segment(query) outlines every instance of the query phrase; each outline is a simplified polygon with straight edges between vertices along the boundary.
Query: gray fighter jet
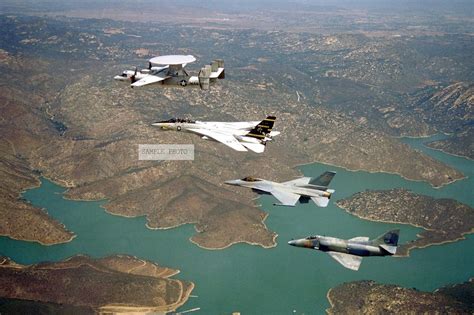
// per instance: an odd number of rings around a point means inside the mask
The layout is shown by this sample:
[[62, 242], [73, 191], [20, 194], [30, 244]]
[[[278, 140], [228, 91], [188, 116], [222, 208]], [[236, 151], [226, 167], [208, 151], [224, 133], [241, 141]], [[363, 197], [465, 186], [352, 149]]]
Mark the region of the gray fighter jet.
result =
[[368, 237], [357, 237], [347, 240], [332, 237], [320, 236], [311, 236], [301, 239], [289, 241], [288, 244], [293, 246], [314, 249], [326, 252], [333, 258], [345, 267], [352, 270], [358, 270], [362, 260], [362, 257], [369, 256], [384, 256], [396, 254], [399, 236], [399, 229], [390, 231], [371, 241]]
[[327, 188], [336, 173], [328, 171], [316, 178], [304, 177], [289, 181], [280, 183], [253, 177], [246, 177], [241, 179], [225, 181], [226, 184], [246, 187], [251, 188], [258, 193], [266, 193], [271, 194], [280, 201], [280, 204], [275, 204], [273, 205], [286, 206], [295, 206], [299, 199], [303, 203], [307, 203], [310, 199], [314, 201], [317, 206], [321, 207], [325, 207], [328, 205], [331, 194], [336, 191]]

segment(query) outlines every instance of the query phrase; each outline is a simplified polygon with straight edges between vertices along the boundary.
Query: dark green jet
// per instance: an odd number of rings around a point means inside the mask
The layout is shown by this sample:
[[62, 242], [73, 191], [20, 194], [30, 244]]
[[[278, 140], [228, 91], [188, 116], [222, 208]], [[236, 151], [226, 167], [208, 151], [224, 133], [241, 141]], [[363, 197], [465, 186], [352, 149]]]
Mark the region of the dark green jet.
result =
[[375, 239], [370, 241], [368, 237], [357, 237], [347, 240], [332, 237], [320, 236], [319, 235], [307, 237], [303, 239], [293, 240], [288, 242], [289, 245], [319, 250], [327, 253], [333, 258], [345, 267], [352, 270], [358, 270], [362, 260], [362, 257], [369, 256], [384, 256], [396, 254], [399, 236], [399, 229], [395, 230], [391, 230]]

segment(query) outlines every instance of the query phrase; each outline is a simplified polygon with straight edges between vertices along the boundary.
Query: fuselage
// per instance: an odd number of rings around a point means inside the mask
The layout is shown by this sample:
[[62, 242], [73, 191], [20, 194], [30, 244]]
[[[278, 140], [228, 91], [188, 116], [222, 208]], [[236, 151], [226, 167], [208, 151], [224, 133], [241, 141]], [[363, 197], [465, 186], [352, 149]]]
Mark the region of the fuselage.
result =
[[316, 189], [320, 186], [310, 185], [311, 184], [300, 185], [291, 185], [275, 182], [257, 178], [255, 178], [251, 181], [249, 181], [240, 179], [236, 180], [226, 181], [227, 184], [234, 185], [251, 188], [257, 190], [265, 192], [271, 191], [273, 189], [278, 189], [283, 191], [287, 191], [292, 193], [306, 197], [325, 197], [330, 198], [331, 194], [330, 192], [324, 190]]
[[199, 85], [199, 78], [196, 76], [190, 76], [184, 69], [180, 69], [170, 68], [169, 66], [159, 67], [155, 66], [148, 69], [143, 69], [139, 71], [129, 70], [123, 71], [121, 75], [114, 76], [114, 79], [120, 81], [127, 81], [131, 82], [140, 80], [148, 76], [157, 76], [165, 78], [164, 80], [160, 81], [160, 84], [167, 85], [178, 85], [185, 86], [189, 84], [194, 85]]
[[[240, 141], [251, 143], [261, 143], [262, 141], [256, 138], [246, 136], [253, 127], [259, 123], [259, 121], [241, 122], [212, 122], [194, 121], [183, 119], [173, 119], [166, 121], [153, 123], [152, 125], [160, 128], [163, 130], [169, 130], [184, 131], [194, 133], [198, 130], [203, 129], [215, 132], [232, 135]], [[266, 138], [265, 141], [271, 140], [270, 138]], [[211, 139], [207, 137], [202, 137], [206, 139]]]
[[312, 236], [302, 239], [295, 240], [288, 242], [289, 245], [314, 249], [326, 252], [338, 252], [362, 257], [369, 256], [380, 256], [393, 255], [376, 245], [371, 241], [355, 241], [316, 235], [317, 236]]

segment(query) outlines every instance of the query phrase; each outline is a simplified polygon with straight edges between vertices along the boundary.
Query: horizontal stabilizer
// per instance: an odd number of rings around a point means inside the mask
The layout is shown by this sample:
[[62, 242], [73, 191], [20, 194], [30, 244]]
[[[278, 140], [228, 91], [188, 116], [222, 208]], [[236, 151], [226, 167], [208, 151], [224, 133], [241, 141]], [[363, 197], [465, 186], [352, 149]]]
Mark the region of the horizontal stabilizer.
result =
[[210, 76], [210, 80], [211, 79], [223, 78], [224, 74], [223, 75], [224, 71], [224, 68], [218, 68], [218, 70], [214, 72], [211, 72]]
[[342, 253], [336, 252], [327, 252], [330, 256], [346, 268], [356, 271], [358, 270], [362, 261], [362, 257], [357, 256], [349, 254]]
[[329, 198], [325, 197], [311, 197], [311, 198], [315, 203], [318, 207], [327, 207], [327, 206], [329, 202]]
[[397, 248], [397, 246], [393, 246], [382, 244], [383, 245], [379, 245], [382, 249], [393, 255], [396, 254]]
[[259, 153], [263, 153], [265, 149], [265, 145], [258, 143], [253, 143], [241, 142], [242, 145], [254, 152]]

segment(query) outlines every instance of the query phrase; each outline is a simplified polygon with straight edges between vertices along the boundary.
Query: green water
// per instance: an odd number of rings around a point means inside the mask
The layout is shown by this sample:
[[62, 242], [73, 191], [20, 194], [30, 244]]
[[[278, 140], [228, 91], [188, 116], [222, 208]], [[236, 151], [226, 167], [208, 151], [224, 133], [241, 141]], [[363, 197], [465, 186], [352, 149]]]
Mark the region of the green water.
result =
[[44, 261], [56, 261], [81, 253], [96, 257], [119, 253], [129, 254], [182, 270], [177, 277], [192, 281], [196, 284], [193, 295], [181, 310], [197, 307], [202, 309], [195, 314], [226, 314], [237, 311], [247, 314], [322, 314], [329, 305], [325, 295], [330, 288], [347, 281], [367, 279], [426, 290], [432, 290], [443, 285], [465, 281], [474, 275], [474, 239], [473, 235], [459, 242], [412, 251], [410, 258], [379, 257], [365, 258], [358, 273], [344, 268], [324, 253], [287, 246], [286, 242], [292, 238], [304, 237], [310, 234], [323, 234], [346, 238], [357, 236], [375, 237], [389, 229], [397, 227], [401, 229], [401, 243], [413, 239], [420, 229], [405, 225], [380, 223], [361, 220], [348, 214], [334, 205], [334, 201], [367, 189], [387, 189], [402, 186], [418, 193], [439, 197], [451, 197], [473, 206], [473, 161], [468, 160], [425, 148], [420, 144], [427, 139], [404, 139], [404, 141], [457, 168], [470, 177], [439, 189], [434, 189], [426, 183], [407, 181], [396, 175], [349, 171], [320, 164], [302, 166], [301, 170], [308, 176], [316, 176], [328, 169], [338, 171], [332, 186], [337, 190], [328, 208], [318, 208], [312, 203], [300, 205], [294, 208], [272, 206], [274, 200], [270, 195], [259, 198], [263, 208], [270, 213], [266, 223], [268, 228], [278, 233], [278, 247], [268, 249], [239, 243], [224, 250], [212, 251], [200, 249], [188, 240], [195, 232], [191, 225], [163, 231], [145, 229], [145, 218], [130, 219], [107, 214], [100, 206], [104, 202], [81, 202], [62, 199], [64, 189], [46, 180], [42, 181], [41, 187], [27, 191], [23, 196], [35, 205], [46, 208], [49, 214], [66, 225], [77, 237], [70, 243], [59, 245], [47, 246], [0, 237], [0, 253], [10, 257], [20, 263], [29, 264]]

